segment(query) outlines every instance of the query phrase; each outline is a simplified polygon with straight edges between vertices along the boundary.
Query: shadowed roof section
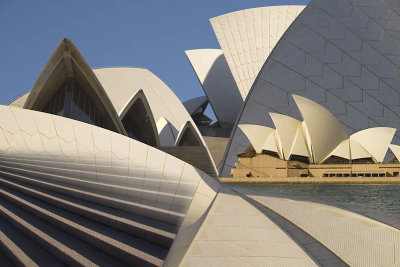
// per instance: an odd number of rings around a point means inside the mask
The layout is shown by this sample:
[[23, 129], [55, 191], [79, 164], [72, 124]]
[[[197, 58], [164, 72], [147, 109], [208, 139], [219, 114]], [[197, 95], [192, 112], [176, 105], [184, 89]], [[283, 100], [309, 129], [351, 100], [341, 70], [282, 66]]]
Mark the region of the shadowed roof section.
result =
[[185, 52], [198, 78], [216, 116], [220, 123], [228, 123], [233, 124], [236, 120], [239, 111], [243, 103], [240, 93], [221, 49], [196, 49], [194, 50], [187, 50]]
[[205, 109], [209, 102], [206, 96], [199, 96], [201, 97], [196, 97], [183, 102], [183, 104], [186, 109], [191, 116], [195, 115], [197, 113], [203, 113]]

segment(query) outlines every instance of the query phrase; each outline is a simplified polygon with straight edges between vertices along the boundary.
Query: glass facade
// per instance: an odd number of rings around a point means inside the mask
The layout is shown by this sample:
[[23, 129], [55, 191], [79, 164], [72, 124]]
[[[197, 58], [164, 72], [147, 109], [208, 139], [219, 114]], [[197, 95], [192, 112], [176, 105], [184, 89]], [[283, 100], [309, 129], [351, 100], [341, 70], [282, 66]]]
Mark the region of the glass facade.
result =
[[67, 80], [56, 92], [41, 111], [73, 119], [97, 126], [114, 131], [117, 131], [110, 122], [111, 120], [105, 112], [101, 112], [98, 107], [85, 91], [80, 85], [73, 80]]
[[179, 146], [201, 146], [201, 145], [196, 137], [196, 136], [192, 129], [187, 127], [178, 145]]
[[157, 133], [152, 124], [151, 119], [151, 114], [148, 114], [142, 99], [138, 98], [133, 104], [122, 120], [123, 125], [129, 137], [149, 145], [153, 146], [157, 146], [157, 141], [156, 137]]

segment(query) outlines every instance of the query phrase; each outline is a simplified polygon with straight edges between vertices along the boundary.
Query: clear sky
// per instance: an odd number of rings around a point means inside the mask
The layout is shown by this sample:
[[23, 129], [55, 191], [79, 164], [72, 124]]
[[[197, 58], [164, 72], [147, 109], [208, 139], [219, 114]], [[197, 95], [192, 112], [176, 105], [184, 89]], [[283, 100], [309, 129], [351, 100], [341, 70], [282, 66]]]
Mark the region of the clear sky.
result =
[[[0, 104], [6, 104], [31, 89], [47, 60], [62, 38], [66, 37], [72, 40], [88, 63], [93, 68], [116, 66], [131, 66], [148, 68], [168, 85], [182, 101], [204, 94], [184, 51], [189, 49], [208, 48], [220, 48], [209, 21], [210, 18], [226, 13], [243, 9], [269, 5], [306, 4], [309, 0], [160, 0], [17, 0], [0, 0]], [[214, 118], [209, 109], [207, 114]]]

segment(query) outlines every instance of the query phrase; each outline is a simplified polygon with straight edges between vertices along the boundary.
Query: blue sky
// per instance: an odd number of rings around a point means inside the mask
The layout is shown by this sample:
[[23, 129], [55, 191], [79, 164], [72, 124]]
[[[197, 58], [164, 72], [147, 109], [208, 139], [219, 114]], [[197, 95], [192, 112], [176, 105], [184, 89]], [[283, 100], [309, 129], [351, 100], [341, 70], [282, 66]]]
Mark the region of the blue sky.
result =
[[[209, 21], [209, 18], [237, 10], [268, 5], [305, 4], [309, 0], [202, 0], [198, 1], [186, 0], [141, 0], [108, 0], [60, 0], [54, 1], [34, 0], [0, 0], [0, 71], [1, 75], [0, 104], [7, 104], [13, 99], [31, 89], [47, 60], [62, 38], [67, 37], [71, 39], [92, 68], [115, 66], [131, 66], [148, 68], [165, 82], [182, 101], [204, 94], [192, 68], [184, 53], [184, 50], [202, 48], [220, 48]], [[209, 110], [208, 115], [214, 117]]]

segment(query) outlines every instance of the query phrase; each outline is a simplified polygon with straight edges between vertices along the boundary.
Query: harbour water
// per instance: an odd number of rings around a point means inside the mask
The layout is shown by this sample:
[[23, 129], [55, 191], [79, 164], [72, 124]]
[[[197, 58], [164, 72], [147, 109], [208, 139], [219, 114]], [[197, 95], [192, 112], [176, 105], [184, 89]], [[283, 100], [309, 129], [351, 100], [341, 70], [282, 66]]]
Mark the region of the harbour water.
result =
[[230, 185], [232, 188], [239, 187], [255, 195], [265, 195], [275, 197], [286, 198], [296, 200], [315, 202], [329, 205], [348, 210], [365, 216], [400, 229], [400, 185], [333, 185], [328, 184], [324, 185], [318, 184], [281, 184], [265, 185], [239, 184], [237, 185]]

